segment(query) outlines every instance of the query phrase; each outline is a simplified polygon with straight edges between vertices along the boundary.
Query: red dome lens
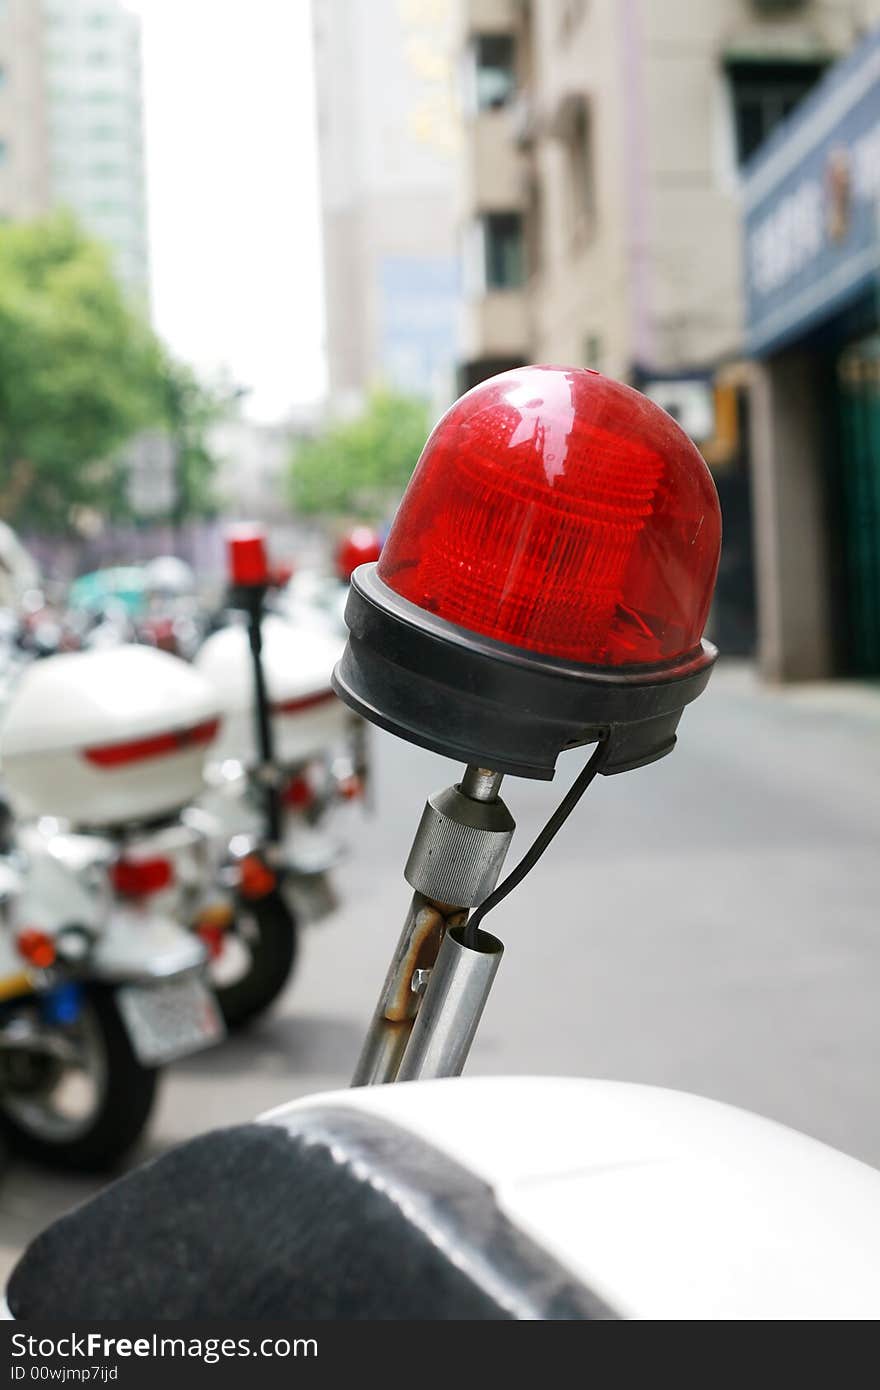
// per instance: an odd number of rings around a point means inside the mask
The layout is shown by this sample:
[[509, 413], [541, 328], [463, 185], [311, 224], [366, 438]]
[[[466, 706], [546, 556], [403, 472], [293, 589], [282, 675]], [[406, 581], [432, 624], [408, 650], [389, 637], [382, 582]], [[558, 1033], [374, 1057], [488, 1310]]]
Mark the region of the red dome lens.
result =
[[362, 564], [377, 561], [381, 555], [382, 547], [381, 541], [377, 533], [369, 527], [356, 527], [340, 542], [336, 554], [336, 567], [339, 577], [348, 581], [356, 568]]
[[669, 661], [694, 649], [703, 635], [717, 568], [722, 528], [714, 482], [702, 456], [674, 420], [645, 396], [597, 373], [576, 369], [534, 366], [507, 372], [476, 387], [453, 405], [429, 437], [379, 560], [377, 575], [404, 599], [458, 626], [520, 648], [587, 664], [616, 667]]

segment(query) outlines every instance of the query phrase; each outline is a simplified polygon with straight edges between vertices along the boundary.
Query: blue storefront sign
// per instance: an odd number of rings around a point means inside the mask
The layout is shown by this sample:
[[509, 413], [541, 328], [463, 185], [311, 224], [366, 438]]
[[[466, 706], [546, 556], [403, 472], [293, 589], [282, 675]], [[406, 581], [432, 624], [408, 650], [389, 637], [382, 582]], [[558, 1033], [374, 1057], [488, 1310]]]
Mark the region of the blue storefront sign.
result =
[[880, 28], [834, 68], [771, 137], [746, 168], [743, 185], [745, 228], [746, 337], [748, 350], [758, 357], [782, 349], [868, 292], [880, 277]]

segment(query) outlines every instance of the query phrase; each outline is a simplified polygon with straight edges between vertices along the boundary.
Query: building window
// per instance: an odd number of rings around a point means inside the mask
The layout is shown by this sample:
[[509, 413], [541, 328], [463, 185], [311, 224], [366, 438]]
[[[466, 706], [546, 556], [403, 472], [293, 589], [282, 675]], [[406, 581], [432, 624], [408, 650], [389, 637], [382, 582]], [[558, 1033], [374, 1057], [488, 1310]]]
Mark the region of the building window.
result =
[[510, 103], [515, 93], [515, 45], [512, 35], [493, 34], [474, 37], [472, 44], [474, 103], [478, 111], [499, 109]]
[[0, 91], [5, 86], [6, 80], [6, 70], [4, 66], [0, 63]]
[[8, 162], [8, 144], [4, 139], [0, 138], [0, 168]]
[[543, 225], [543, 204], [542, 187], [538, 173], [535, 170], [528, 181], [525, 226], [527, 265], [527, 272], [529, 276], [537, 275], [542, 268], [544, 256]]
[[492, 377], [518, 368], [523, 365], [524, 357], [511, 357], [509, 358], [482, 358], [470, 360], [459, 365], [456, 374], [457, 392], [462, 394]]
[[561, 0], [559, 30], [560, 40], [563, 44], [570, 39], [574, 31], [580, 24], [584, 18], [586, 11], [586, 0]]
[[727, 63], [734, 118], [737, 160], [740, 165], [750, 158], [771, 132], [795, 107], [820, 78], [825, 70], [825, 64], [818, 62], [763, 62], [738, 60]]
[[501, 290], [518, 288], [523, 285], [525, 277], [523, 219], [519, 212], [486, 214], [482, 220], [484, 240], [484, 269], [486, 288], [490, 290]]
[[602, 348], [600, 335], [593, 333], [587, 333], [583, 340], [583, 367], [599, 372], [602, 368]]
[[579, 245], [592, 233], [595, 217], [595, 178], [591, 124], [586, 101], [579, 100], [572, 114], [570, 126], [565, 143], [568, 172], [567, 185], [569, 201], [569, 227], [572, 241]]

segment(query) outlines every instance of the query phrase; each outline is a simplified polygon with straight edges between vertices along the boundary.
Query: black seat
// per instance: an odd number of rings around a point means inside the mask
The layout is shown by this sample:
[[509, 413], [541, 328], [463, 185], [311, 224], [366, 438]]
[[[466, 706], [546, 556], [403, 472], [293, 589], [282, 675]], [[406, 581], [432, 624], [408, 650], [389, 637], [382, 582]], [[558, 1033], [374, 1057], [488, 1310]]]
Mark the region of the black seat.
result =
[[291, 1111], [281, 1123], [249, 1124], [201, 1136], [126, 1176], [47, 1229], [31, 1243], [13, 1272], [7, 1293], [10, 1310], [16, 1319], [195, 1318], [402, 1319], [610, 1319], [614, 1314], [500, 1212], [490, 1187], [422, 1140], [384, 1120], [351, 1108], [316, 1108]]

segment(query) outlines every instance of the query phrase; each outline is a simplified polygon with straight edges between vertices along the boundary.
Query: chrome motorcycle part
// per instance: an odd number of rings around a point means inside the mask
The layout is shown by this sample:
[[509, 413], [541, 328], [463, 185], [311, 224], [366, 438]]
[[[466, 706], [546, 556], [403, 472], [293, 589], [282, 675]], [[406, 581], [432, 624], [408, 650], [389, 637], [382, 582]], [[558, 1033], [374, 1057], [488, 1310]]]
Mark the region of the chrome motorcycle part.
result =
[[[395, 1081], [421, 997], [412, 987], [416, 974], [433, 966], [447, 922], [439, 905], [416, 892], [413, 896], [352, 1081], [353, 1087]], [[454, 921], [461, 921], [461, 914], [453, 912]]]
[[494, 887], [506, 857], [516, 824], [506, 806], [495, 794], [491, 799], [475, 800], [464, 792], [465, 781], [457, 787], [451, 787], [435, 793], [428, 798], [403, 874], [410, 885], [430, 899], [469, 908], [480, 903]]
[[498, 794], [502, 776], [489, 769], [468, 766], [459, 785], [434, 794], [427, 801], [404, 873], [415, 891], [352, 1082], [356, 1086], [395, 1081], [422, 1001], [432, 985], [426, 974], [435, 964], [446, 929], [464, 924], [466, 909], [479, 903], [496, 884], [516, 824]]
[[476, 948], [464, 944], [462, 927], [455, 927], [446, 931], [416, 1016], [396, 1078], [401, 1081], [461, 1075], [503, 954], [503, 944], [488, 933], [479, 932]]

